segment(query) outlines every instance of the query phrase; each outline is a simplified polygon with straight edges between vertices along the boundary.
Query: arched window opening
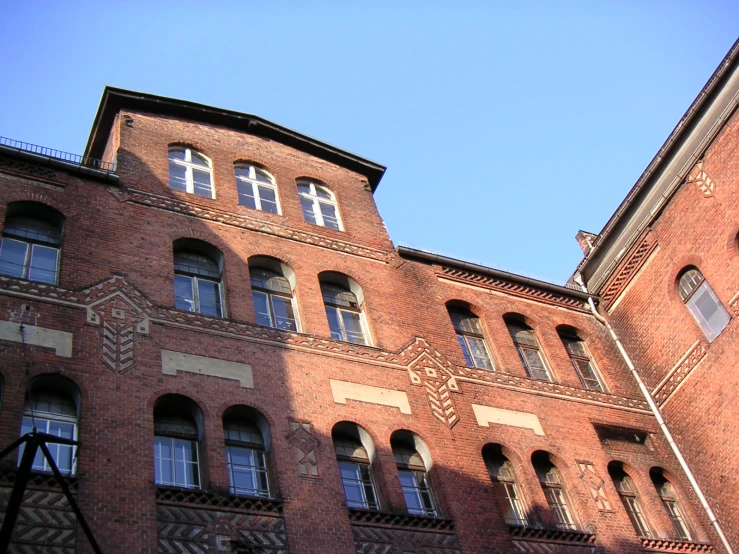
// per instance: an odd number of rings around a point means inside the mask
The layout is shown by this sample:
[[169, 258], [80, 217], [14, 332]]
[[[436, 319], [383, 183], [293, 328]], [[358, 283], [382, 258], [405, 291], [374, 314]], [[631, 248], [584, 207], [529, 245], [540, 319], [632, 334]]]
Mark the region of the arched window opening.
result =
[[334, 426], [332, 433], [332, 438], [347, 506], [353, 508], [379, 510], [379, 503], [375, 488], [370, 457], [370, 453], [365, 445], [373, 449], [369, 436], [366, 431], [353, 423], [342, 422]]
[[184, 147], [170, 147], [169, 152], [169, 184], [172, 189], [208, 198], [214, 198], [214, 191], [212, 183], [212, 169], [210, 159], [190, 148]]
[[281, 263], [276, 260], [271, 260], [264, 257], [249, 261], [249, 267], [253, 299], [256, 315], [256, 324], [291, 331], [297, 331], [298, 327], [296, 315], [295, 303], [292, 284], [285, 274], [285, 269]]
[[622, 464], [615, 462], [611, 462], [608, 467], [609, 474], [616, 488], [623, 505], [636, 532], [639, 537], [651, 537], [652, 533], [645, 516], [639, 500], [638, 493], [633, 481], [624, 469]]
[[437, 513], [428, 477], [428, 473], [426, 465], [416, 446], [419, 439], [412, 433], [405, 431], [395, 431], [391, 437], [391, 446], [396, 464], [408, 512], [413, 515], [430, 516], [435, 517]]
[[553, 516], [556, 527], [565, 530], [572, 530], [576, 529], [575, 519], [571, 510], [569, 498], [562, 478], [558, 469], [552, 462], [548, 453], [541, 451], [537, 451], [532, 456], [532, 463], [547, 501], [548, 505]]
[[514, 318], [506, 318], [505, 322], [509, 331], [522, 363], [530, 378], [551, 381], [551, 376], [546, 362], [542, 353], [534, 330], [521, 320]]
[[0, 242], [0, 274], [31, 281], [55, 285], [58, 281], [60, 250], [64, 220], [63, 216], [50, 207], [30, 202], [19, 202], [9, 205]]
[[681, 298], [700, 327], [709, 342], [713, 341], [727, 325], [730, 319], [730, 315], [718, 298], [707, 281], [699, 270], [695, 268], [691, 268], [681, 274], [678, 285]]
[[653, 468], [650, 472], [650, 477], [653, 484], [659, 495], [664, 508], [673, 524], [678, 539], [692, 541], [694, 533], [682, 507], [678, 500], [677, 495], [672, 484], [667, 478], [661, 468]]
[[254, 416], [247, 411], [229, 410], [223, 419], [224, 436], [226, 447], [226, 455], [230, 490], [231, 494], [264, 497], [270, 497], [270, 490], [265, 453], [266, 449], [265, 440]]
[[558, 329], [558, 333], [578, 376], [582, 383], [584, 388], [603, 392], [604, 388], [600, 379], [591, 355], [584, 341], [580, 339], [574, 330], [566, 328]]
[[299, 181], [297, 186], [305, 222], [337, 230], [342, 230], [341, 222], [335, 198], [333, 194], [326, 188], [310, 181]]
[[524, 505], [516, 479], [512, 464], [504, 454], [500, 444], [487, 444], [483, 449], [483, 457], [490, 477], [493, 484], [493, 488], [503, 513], [507, 525], [527, 526], [528, 522]]
[[[26, 397], [23, 419], [22, 418], [21, 436], [34, 430], [70, 440], [77, 440], [78, 412], [78, 406], [74, 396], [80, 396], [50, 383], [42, 383], [38, 385], [32, 385]], [[60, 444], [48, 442], [47, 446], [59, 470], [62, 475], [74, 475], [76, 468], [76, 446]], [[51, 467], [39, 448], [33, 462], [32, 469], [36, 471], [51, 472]], [[19, 449], [19, 464], [22, 457], [24, 446]]]
[[459, 306], [449, 306], [448, 312], [456, 332], [457, 338], [466, 362], [467, 366], [491, 370], [495, 370], [493, 363], [486, 345], [481, 324], [479, 319], [466, 308]]
[[321, 278], [321, 288], [324, 304], [332, 339], [350, 342], [365, 345], [369, 343], [365, 322], [360, 300], [355, 292], [350, 289], [360, 290], [358, 285], [344, 276], [336, 274]]
[[277, 187], [274, 178], [265, 170], [255, 165], [243, 164], [237, 164], [234, 169], [239, 200], [239, 204], [248, 208], [276, 214], [280, 214], [277, 192]]
[[221, 269], [219, 263], [213, 258], [216, 254], [220, 260], [220, 253], [214, 247], [194, 241], [178, 241], [175, 245], [174, 260], [175, 307], [179, 309], [219, 317], [223, 316], [223, 303], [221, 281]]
[[195, 403], [188, 399], [177, 395], [168, 395], [157, 402], [154, 411], [155, 484], [160, 485], [188, 488], [200, 488], [200, 477], [198, 443], [201, 434], [197, 420], [201, 419], [200, 412]]

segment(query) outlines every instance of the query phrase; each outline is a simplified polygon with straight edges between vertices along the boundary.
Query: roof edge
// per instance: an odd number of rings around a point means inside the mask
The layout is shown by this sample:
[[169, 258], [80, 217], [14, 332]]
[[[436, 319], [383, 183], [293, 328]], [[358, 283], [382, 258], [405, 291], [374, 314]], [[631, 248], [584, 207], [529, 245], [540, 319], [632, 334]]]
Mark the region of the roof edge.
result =
[[138, 110], [157, 114], [174, 116], [193, 121], [212, 124], [226, 127], [271, 139], [363, 175], [368, 179], [372, 192], [374, 192], [386, 170], [385, 166], [306, 135], [297, 132], [257, 116], [178, 99], [106, 86], [103, 91], [99, 106], [94, 119], [85, 149], [85, 156], [101, 157], [116, 115], [123, 109]]

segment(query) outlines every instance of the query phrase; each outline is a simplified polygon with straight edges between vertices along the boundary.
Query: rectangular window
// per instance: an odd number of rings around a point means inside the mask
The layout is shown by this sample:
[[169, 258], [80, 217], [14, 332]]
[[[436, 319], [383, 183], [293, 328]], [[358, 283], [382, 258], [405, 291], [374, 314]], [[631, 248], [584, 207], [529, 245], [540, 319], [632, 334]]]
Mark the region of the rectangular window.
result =
[[192, 277], [175, 274], [174, 278], [175, 288], [175, 308], [192, 312], [196, 311], [193, 287], [193, 279]]
[[[24, 415], [22, 422], [21, 435], [31, 432], [35, 423], [37, 431], [63, 438], [76, 440], [76, 424], [35, 417], [31, 418]], [[62, 475], [74, 475], [75, 446], [47, 443], [48, 448], [59, 470]], [[51, 468], [41, 450], [38, 449], [31, 468], [36, 471], [51, 472]], [[19, 448], [19, 461], [21, 460], [25, 444]]]
[[713, 291], [705, 280], [686, 302], [688, 307], [703, 331], [709, 342], [713, 341], [727, 325], [730, 319], [730, 315], [720, 302]]
[[253, 209], [257, 208], [255, 199], [253, 191], [253, 187], [251, 183], [241, 181], [237, 179], [237, 188], [239, 199], [239, 204], [246, 207]]
[[347, 505], [348, 507], [378, 510], [378, 505], [374, 491], [369, 469], [368, 465], [344, 461], [339, 461], [338, 463]]
[[226, 450], [231, 494], [269, 497], [269, 490], [264, 453], [263, 451], [244, 447], [228, 446]]
[[198, 462], [197, 442], [188, 440], [155, 436], [155, 484], [188, 488], [199, 488], [200, 484]]
[[576, 529], [574, 521], [570, 513], [564, 493], [560, 488], [544, 487], [543, 489], [550, 508], [554, 516], [557, 527], [566, 530], [572, 530]]
[[500, 481], [492, 483], [497, 496], [502, 501], [501, 504], [504, 510], [504, 518], [507, 524], [511, 525], [524, 526], [528, 524], [526, 516], [526, 512], [519, 497], [514, 483]]
[[436, 516], [436, 511], [433, 504], [425, 473], [420, 471], [414, 471], [402, 469], [398, 469], [398, 472], [407, 507], [409, 513], [414, 515], [431, 516]]
[[219, 317], [222, 315], [220, 288], [219, 283], [212, 281], [196, 278], [198, 286], [198, 291], [199, 313], [212, 316]]
[[271, 188], [263, 186], [258, 187], [261, 203], [261, 209], [267, 212], [277, 214], [279, 210], [278, 209], [276, 194], [275, 190]]
[[18, 278], [24, 278], [25, 274], [26, 261], [28, 253], [29, 244], [27, 243], [7, 238], [3, 238], [0, 244], [0, 274]]
[[642, 513], [638, 503], [635, 497], [621, 495], [622, 502], [629, 517], [637, 533], [640, 537], [651, 537], [651, 532]]
[[57, 280], [57, 272], [59, 249], [57, 248], [33, 244], [31, 247], [31, 256], [28, 273], [28, 279], [32, 281], [50, 284], [55, 284]]
[[202, 171], [197, 169], [193, 169], [193, 190], [194, 194], [200, 196], [208, 198], [213, 198], [213, 193], [211, 183], [211, 175], [209, 171]]

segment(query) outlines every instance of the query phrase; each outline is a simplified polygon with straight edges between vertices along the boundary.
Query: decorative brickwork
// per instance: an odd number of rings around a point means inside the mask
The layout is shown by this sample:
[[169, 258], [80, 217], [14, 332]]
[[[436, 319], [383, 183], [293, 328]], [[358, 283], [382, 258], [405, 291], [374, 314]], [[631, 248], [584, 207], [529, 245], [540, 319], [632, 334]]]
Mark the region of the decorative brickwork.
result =
[[605, 553], [602, 547], [594, 545], [596, 538], [595, 534], [581, 531], [572, 531], [513, 526], [509, 526], [509, 532], [514, 539], [512, 544], [516, 547], [516, 551], [552, 554], [596, 554]]
[[24, 162], [20, 160], [0, 156], [0, 171], [27, 177], [31, 177], [35, 180], [50, 181], [57, 185], [61, 185], [58, 173], [52, 169], [34, 164]]
[[362, 257], [385, 262], [389, 262], [392, 254], [387, 252], [348, 242], [330, 238], [322, 235], [294, 229], [274, 223], [238, 214], [198, 206], [175, 199], [135, 190], [128, 189], [128, 200], [135, 203], [158, 208], [170, 211], [266, 234]]
[[358, 554], [457, 554], [461, 552], [454, 530], [454, 524], [451, 520], [355, 510], [350, 510], [350, 518], [352, 522], [352, 531]]
[[[18, 516], [9, 552], [20, 554], [41, 552], [51, 554], [74, 554], [76, 537], [76, 518], [64, 494], [54, 481], [53, 476], [36, 474], [29, 480]], [[0, 515], [3, 515], [15, 481], [15, 471], [6, 471], [0, 472]], [[72, 490], [76, 493], [76, 480], [68, 480]]]
[[224, 497], [199, 491], [169, 491], [160, 487], [157, 491], [157, 512], [159, 551], [192, 553], [211, 552], [258, 552], [273, 554], [287, 554], [287, 537], [279, 503], [257, 499], [245, 499]]
[[35, 326], [37, 325], [39, 314], [35, 308], [30, 304], [21, 304], [17, 309], [8, 311], [8, 321], [21, 324]]
[[609, 309], [625, 289], [633, 277], [642, 267], [650, 255], [657, 246], [657, 241], [653, 234], [648, 230], [635, 248], [632, 248], [630, 253], [621, 263], [604, 288], [601, 294], [600, 303], [605, 309]]
[[612, 509], [605, 493], [605, 481], [601, 478], [592, 462], [577, 460], [577, 466], [580, 474], [580, 478], [588, 487], [592, 499], [595, 503], [599, 511], [611, 511]]
[[731, 299], [729, 302], [729, 306], [731, 309], [732, 315], [735, 317], [739, 317], [739, 290]]
[[433, 416], [451, 429], [458, 423], [459, 418], [451, 392], [460, 392], [456, 380], [450, 370], [441, 357], [435, 357], [430, 354], [431, 349], [424, 343], [425, 347], [421, 355], [411, 362], [408, 369], [411, 384], [424, 387]]
[[318, 478], [319, 474], [316, 457], [315, 450], [320, 444], [320, 443], [313, 433], [313, 427], [310, 422], [294, 420], [290, 420], [291, 431], [286, 437], [287, 441], [295, 448], [295, 459], [299, 476], [306, 478]]
[[704, 168], [704, 163], [702, 160], [695, 164], [688, 175], [687, 184], [694, 184], [700, 190], [704, 197], [708, 198], [714, 196], [715, 188], [715, 184], [711, 178], [709, 177]]
[[704, 357], [706, 353], [706, 346], [700, 341], [696, 341], [680, 359], [676, 365], [670, 370], [662, 381], [652, 392], [652, 396], [659, 406], [663, 406], [680, 384], [687, 378], [690, 373]]
[[714, 548], [711, 544], [705, 543], [698, 543], [687, 541], [664, 539], [660, 539], [642, 538], [642, 544], [646, 552], [673, 553], [714, 552]]
[[511, 295], [529, 299], [544, 303], [582, 311], [587, 311], [586, 305], [582, 299], [564, 294], [558, 294], [549, 290], [504, 279], [446, 266], [434, 266], [434, 270], [439, 277], [467, 284], [479, 286]]

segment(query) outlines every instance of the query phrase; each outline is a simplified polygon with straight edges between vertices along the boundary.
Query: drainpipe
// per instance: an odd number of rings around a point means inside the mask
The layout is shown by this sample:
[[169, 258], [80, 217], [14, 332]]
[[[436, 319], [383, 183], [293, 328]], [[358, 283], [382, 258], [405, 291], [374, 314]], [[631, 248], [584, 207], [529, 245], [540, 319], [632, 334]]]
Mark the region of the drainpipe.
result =
[[636, 369], [632, 361], [614, 330], [608, 321], [598, 313], [592, 297], [588, 291], [580, 274], [576, 273], [572, 278], [588, 296], [588, 303], [591, 311], [596, 320], [603, 324], [607, 329], [640, 389], [670, 446], [689, 482], [700, 502], [723, 546], [727, 554], [733, 554], [733, 550], [729, 544], [718, 522], [690, 469], [673, 438], [657, 406]]

